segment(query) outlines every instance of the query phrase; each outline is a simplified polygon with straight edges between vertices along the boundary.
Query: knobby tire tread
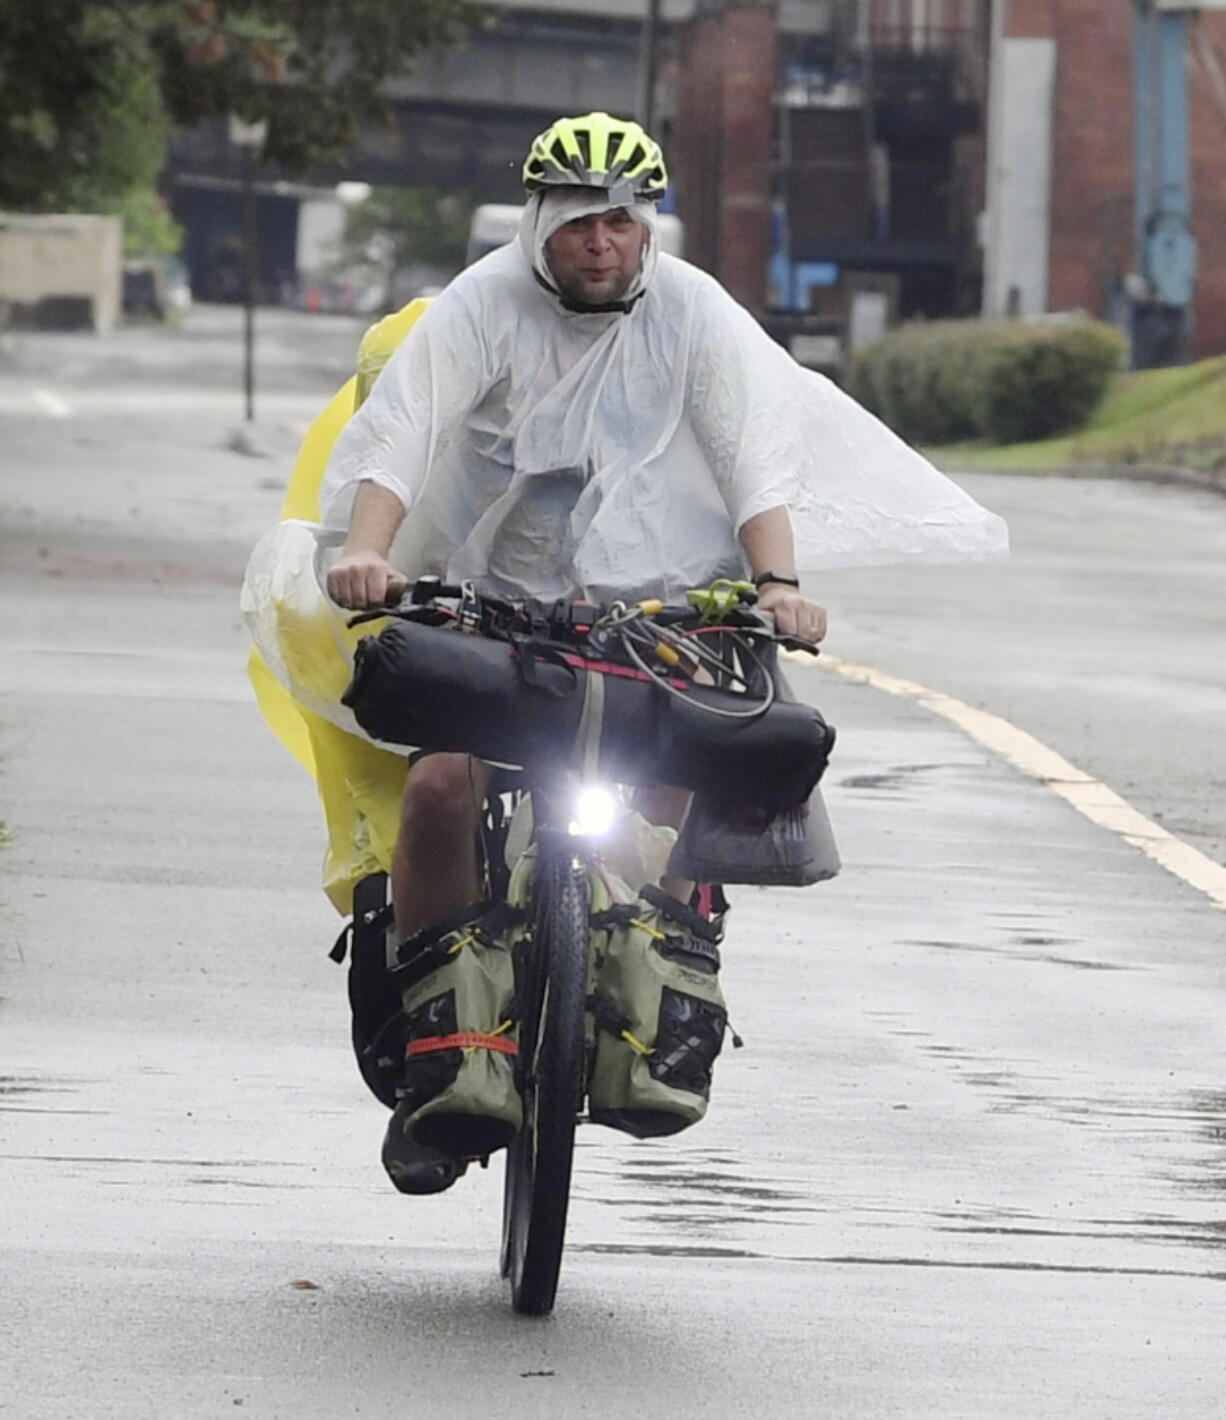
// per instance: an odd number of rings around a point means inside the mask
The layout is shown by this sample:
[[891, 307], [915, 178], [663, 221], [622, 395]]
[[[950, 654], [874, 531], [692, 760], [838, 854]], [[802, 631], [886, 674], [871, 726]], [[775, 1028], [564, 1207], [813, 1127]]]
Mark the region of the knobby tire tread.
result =
[[510, 1254], [513, 1300], [516, 1311], [530, 1315], [546, 1315], [553, 1309], [562, 1257], [571, 1178], [576, 1118], [582, 1103], [585, 1056], [584, 1015], [587, 986], [589, 888], [585, 877], [564, 860], [545, 864], [535, 914], [535, 956], [546, 968], [528, 1111], [534, 1127], [525, 1131], [518, 1157], [507, 1162], [515, 1174], [511, 1189], [518, 1195], [511, 1222]]

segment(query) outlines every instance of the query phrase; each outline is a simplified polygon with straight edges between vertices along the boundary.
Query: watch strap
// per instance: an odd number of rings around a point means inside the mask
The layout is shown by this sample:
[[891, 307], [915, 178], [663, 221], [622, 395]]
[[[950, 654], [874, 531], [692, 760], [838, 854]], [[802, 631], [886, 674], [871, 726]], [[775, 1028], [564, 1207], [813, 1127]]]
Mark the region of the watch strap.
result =
[[799, 579], [796, 575], [767, 570], [754, 576], [752, 580], [754, 587], [759, 589], [769, 583], [777, 583], [799, 589], [800, 585]]

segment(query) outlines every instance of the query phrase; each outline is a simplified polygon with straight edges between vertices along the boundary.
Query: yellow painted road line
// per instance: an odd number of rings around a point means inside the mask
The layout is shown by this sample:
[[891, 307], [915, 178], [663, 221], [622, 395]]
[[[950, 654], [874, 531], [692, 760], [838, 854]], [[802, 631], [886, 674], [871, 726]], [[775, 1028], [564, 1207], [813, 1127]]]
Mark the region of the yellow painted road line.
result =
[[1091, 821], [1125, 839], [1178, 878], [1201, 891], [1219, 908], [1226, 908], [1226, 869], [1145, 817], [1113, 791], [1022, 730], [1002, 718], [914, 682], [889, 675], [875, 669], [823, 654], [819, 665], [850, 680], [917, 703], [959, 727], [966, 734], [1032, 778], [1040, 781]]

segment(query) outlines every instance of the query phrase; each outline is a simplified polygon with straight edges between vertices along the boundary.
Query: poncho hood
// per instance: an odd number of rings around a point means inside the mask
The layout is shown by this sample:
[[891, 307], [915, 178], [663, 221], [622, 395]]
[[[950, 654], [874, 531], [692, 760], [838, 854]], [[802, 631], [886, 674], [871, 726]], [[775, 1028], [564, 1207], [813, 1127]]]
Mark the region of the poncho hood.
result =
[[[574, 314], [617, 312], [630, 309], [648, 287], [654, 275], [659, 255], [655, 204], [642, 202], [628, 205], [614, 200], [613, 195], [600, 189], [575, 187], [545, 189], [533, 194], [526, 204], [519, 228], [518, 243], [537, 281], [563, 311]], [[567, 302], [558, 290], [546, 253], [546, 245], [550, 237], [568, 222], [581, 217], [614, 210], [621, 207], [648, 230], [639, 271], [624, 296], [609, 307], [582, 308]]]

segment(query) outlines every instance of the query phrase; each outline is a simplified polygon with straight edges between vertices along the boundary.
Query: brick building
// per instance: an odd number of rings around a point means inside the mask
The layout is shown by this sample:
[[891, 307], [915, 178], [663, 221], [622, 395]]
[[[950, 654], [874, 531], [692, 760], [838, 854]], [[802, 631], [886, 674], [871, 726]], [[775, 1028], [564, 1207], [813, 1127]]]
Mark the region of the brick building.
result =
[[824, 282], [883, 277], [894, 284], [902, 317], [975, 313], [980, 303], [980, 261], [976, 225], [983, 203], [983, 135], [987, 68], [988, 0], [829, 0], [807, 12], [817, 24], [802, 34], [770, 0], [696, 0], [693, 16], [675, 30], [675, 119], [671, 151], [689, 258], [715, 273], [746, 306], [801, 311], [823, 303], [815, 291]]
[[[1138, 266], [1134, 219], [1133, 5], [1125, 0], [995, 0], [991, 57], [984, 307], [988, 315], [1083, 309], [1108, 317], [1114, 290]], [[1189, 16], [1187, 80], [1190, 104], [1192, 227], [1200, 248], [1192, 328], [1192, 353], [1198, 357], [1226, 351], [1226, 20], [1226, 12]]]

